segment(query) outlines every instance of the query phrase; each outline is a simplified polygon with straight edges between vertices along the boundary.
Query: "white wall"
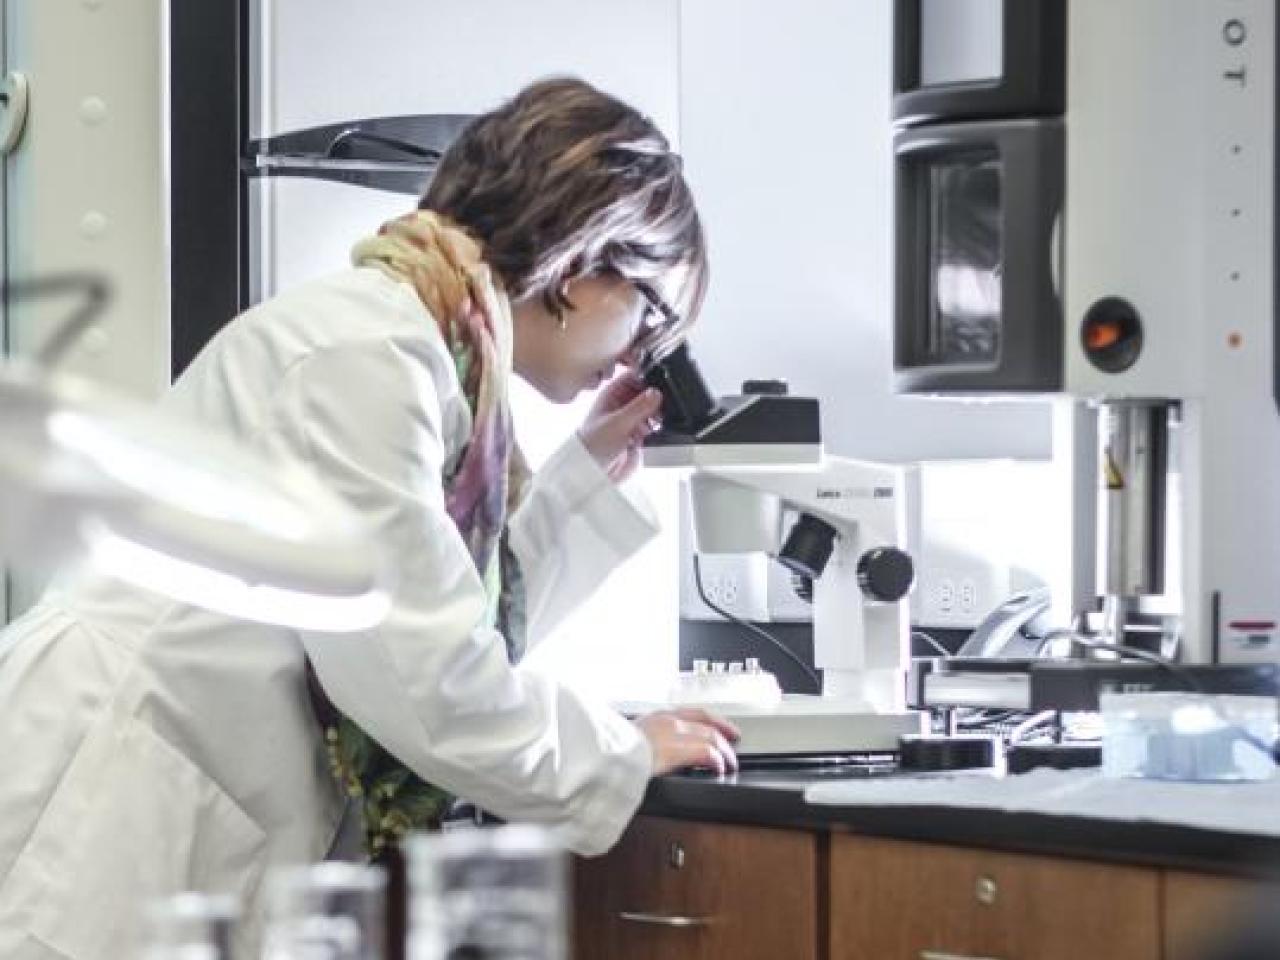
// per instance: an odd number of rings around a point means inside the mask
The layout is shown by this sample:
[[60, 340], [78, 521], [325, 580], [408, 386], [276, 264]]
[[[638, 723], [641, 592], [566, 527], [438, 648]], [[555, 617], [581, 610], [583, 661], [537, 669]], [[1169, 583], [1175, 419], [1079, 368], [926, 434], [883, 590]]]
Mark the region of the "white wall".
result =
[[795, 392], [820, 397], [827, 448], [840, 455], [894, 461], [964, 457], [1047, 457], [1050, 452], [1050, 416], [1046, 405], [1026, 402], [979, 403], [895, 397], [891, 390], [892, 280], [892, 171], [890, 133], [891, 0], [686, 0], [681, 13], [681, 136], [687, 167], [709, 230], [714, 274], [706, 311], [693, 339], [694, 352], [714, 389], [727, 393], [748, 377], [785, 377]]

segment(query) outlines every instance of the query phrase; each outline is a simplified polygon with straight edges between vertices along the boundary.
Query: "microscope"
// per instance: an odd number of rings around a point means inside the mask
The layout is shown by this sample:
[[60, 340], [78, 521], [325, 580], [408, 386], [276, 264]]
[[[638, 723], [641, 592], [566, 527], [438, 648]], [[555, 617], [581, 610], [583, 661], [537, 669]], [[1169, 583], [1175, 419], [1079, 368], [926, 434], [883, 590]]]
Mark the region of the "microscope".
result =
[[645, 365], [645, 380], [664, 396], [662, 429], [646, 440], [645, 465], [693, 467], [687, 483], [697, 554], [766, 553], [788, 568], [813, 605], [814, 665], [821, 674], [821, 695], [789, 695], [774, 703], [713, 705], [741, 727], [740, 756], [828, 757], [896, 753], [901, 735], [921, 732], [921, 716], [904, 708], [909, 632], [906, 597], [914, 581], [914, 567], [906, 548], [905, 480], [901, 468], [825, 455], [821, 447], [817, 400], [789, 395], [777, 381], [749, 381], [741, 395], [713, 399], [684, 342], [672, 352]]

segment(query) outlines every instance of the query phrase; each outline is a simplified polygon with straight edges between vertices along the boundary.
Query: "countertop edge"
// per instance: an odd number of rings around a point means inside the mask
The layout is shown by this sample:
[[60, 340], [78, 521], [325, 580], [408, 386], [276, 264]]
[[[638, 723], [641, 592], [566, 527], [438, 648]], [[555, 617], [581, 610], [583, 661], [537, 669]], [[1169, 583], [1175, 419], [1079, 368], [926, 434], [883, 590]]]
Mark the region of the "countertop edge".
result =
[[829, 806], [804, 803], [803, 790], [729, 783], [705, 775], [674, 775], [653, 780], [638, 813], [675, 819], [852, 834], [1120, 864], [1202, 872], [1280, 882], [1280, 838], [1159, 823], [929, 805], [909, 806]]

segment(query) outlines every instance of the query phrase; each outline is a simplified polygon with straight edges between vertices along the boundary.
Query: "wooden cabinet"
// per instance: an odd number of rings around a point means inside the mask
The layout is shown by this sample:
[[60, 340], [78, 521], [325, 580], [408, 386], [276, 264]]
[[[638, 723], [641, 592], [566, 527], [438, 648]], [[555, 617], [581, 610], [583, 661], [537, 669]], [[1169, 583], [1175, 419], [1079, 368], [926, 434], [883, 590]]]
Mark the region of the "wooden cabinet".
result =
[[1164, 960], [1203, 960], [1206, 946], [1235, 928], [1240, 920], [1251, 916], [1251, 911], [1269, 908], [1262, 900], [1274, 905], [1279, 891], [1250, 881], [1167, 870], [1163, 875], [1164, 891]]
[[1160, 960], [1160, 879], [1156, 870], [870, 838], [838, 836], [832, 840], [830, 859], [830, 960], [959, 960], [973, 958], [1008, 960]]
[[818, 953], [818, 836], [813, 833], [766, 828], [703, 824], [641, 816], [606, 858], [575, 862], [575, 957], [581, 960], [711, 960], [716, 957], [737, 960], [816, 960]]
[[1174, 871], [844, 834], [689, 822], [644, 816], [634, 822], [616, 848], [603, 858], [575, 862], [575, 957], [584, 960], [1012, 960], [1203, 960], [1203, 944], [1267, 895], [1276, 903], [1278, 893], [1253, 882]]

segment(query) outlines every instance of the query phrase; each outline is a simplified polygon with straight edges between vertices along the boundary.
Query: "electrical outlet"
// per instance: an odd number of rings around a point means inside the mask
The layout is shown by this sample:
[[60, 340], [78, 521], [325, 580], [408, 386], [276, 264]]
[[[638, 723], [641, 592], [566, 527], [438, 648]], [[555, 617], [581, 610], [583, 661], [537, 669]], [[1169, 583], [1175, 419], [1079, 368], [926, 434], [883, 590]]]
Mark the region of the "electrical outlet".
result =
[[703, 588], [707, 599], [718, 606], [729, 608], [735, 607], [739, 593], [736, 577], [731, 573], [721, 573], [716, 574], [703, 573]]
[[1046, 461], [930, 461], [917, 465], [912, 552], [917, 571], [917, 585], [910, 599], [912, 624], [925, 628], [972, 629], [1016, 591], [1054, 582], [1059, 553], [1058, 515], [1043, 508], [1042, 491], [1055, 482], [1054, 465]]
[[[944, 575], [933, 591], [935, 601], [938, 611], [948, 615], [954, 613], [956, 606], [956, 587], [954, 581]], [[931, 592], [927, 589], [923, 593], [927, 595]]]
[[[699, 556], [703, 588], [709, 600], [735, 617], [755, 621], [767, 621], [769, 617], [768, 594], [768, 559], [763, 555], [729, 555], [707, 554]], [[680, 597], [681, 618], [697, 620], [720, 620], [722, 616], [703, 603], [698, 595], [694, 578], [692, 557], [682, 557], [682, 575]]]
[[[698, 554], [703, 587], [711, 601], [733, 616], [752, 621], [764, 622], [770, 620], [768, 570], [772, 561], [763, 554]], [[680, 615], [682, 619], [716, 621], [724, 619], [721, 615], [703, 603], [698, 594], [694, 576], [694, 542], [687, 494], [680, 497]]]
[[923, 627], [962, 629], [973, 628], [1012, 592], [1008, 567], [977, 557], [954, 554], [940, 555], [939, 550], [926, 551], [912, 599], [912, 622]]

